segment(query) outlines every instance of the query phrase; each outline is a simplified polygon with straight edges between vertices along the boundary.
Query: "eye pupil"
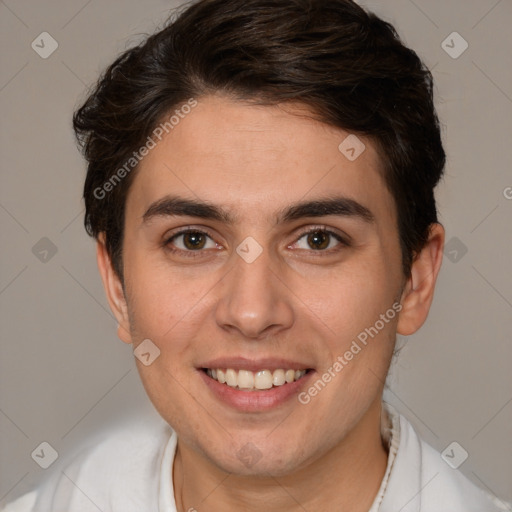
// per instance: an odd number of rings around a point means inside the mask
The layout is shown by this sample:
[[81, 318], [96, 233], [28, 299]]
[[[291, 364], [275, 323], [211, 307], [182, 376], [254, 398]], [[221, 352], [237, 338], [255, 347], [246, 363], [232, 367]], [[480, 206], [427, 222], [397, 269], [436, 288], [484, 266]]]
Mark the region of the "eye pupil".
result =
[[192, 250], [199, 249], [203, 248], [205, 244], [206, 240], [205, 236], [201, 233], [197, 232], [190, 232], [188, 233], [184, 233], [183, 236], [184, 244], [187, 248]]
[[321, 231], [317, 231], [309, 234], [307, 239], [308, 243], [313, 249], [317, 250], [326, 248], [329, 244], [329, 234]]

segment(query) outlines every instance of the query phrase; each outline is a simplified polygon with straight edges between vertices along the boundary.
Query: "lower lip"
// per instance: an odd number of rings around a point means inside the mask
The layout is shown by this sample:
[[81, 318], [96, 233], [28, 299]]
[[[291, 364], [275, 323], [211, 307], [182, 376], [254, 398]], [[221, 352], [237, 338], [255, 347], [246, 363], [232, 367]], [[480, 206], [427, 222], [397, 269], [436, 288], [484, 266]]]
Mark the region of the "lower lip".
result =
[[202, 370], [198, 370], [204, 382], [218, 399], [227, 404], [243, 412], [254, 412], [270, 410], [284, 403], [293, 397], [299, 394], [301, 388], [306, 387], [311, 377], [315, 373], [312, 369], [300, 379], [291, 383], [287, 383], [281, 386], [273, 387], [267, 390], [243, 391], [221, 383], [210, 377]]

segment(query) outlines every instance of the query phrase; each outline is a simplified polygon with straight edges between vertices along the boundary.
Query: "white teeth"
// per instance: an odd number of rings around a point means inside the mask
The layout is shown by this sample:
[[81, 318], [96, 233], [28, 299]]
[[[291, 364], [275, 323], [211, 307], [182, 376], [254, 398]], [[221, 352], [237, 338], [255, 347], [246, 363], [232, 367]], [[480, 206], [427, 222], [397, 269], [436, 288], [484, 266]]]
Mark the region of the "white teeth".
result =
[[233, 369], [227, 369], [226, 372], [226, 384], [232, 387], [236, 387], [238, 383], [237, 372]]
[[268, 370], [263, 370], [257, 372], [254, 378], [254, 387], [261, 390], [266, 389], [270, 389], [273, 384], [273, 378], [272, 373]]
[[261, 370], [257, 372], [253, 372], [248, 370], [241, 370], [237, 371], [233, 369], [206, 369], [207, 375], [216, 380], [222, 384], [226, 384], [231, 387], [246, 390], [264, 390], [290, 383], [300, 379], [305, 375], [306, 370], [278, 369], [273, 372], [269, 370]]
[[278, 386], [283, 385], [285, 382], [285, 374], [284, 370], [280, 369], [274, 371], [273, 376], [273, 385]]
[[254, 387], [255, 379], [254, 375], [252, 372], [244, 370], [240, 370], [238, 373], [238, 387], [242, 389], [242, 388], [247, 389], [251, 389]]

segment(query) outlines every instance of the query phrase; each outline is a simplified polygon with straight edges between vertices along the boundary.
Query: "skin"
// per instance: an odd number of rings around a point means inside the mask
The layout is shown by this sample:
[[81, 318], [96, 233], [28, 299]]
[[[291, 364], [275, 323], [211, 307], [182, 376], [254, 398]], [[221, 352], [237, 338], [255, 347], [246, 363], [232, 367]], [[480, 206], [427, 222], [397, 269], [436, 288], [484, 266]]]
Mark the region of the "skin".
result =
[[[123, 251], [124, 287], [113, 269], [101, 235], [98, 241], [98, 262], [109, 303], [119, 323], [119, 338], [135, 347], [148, 337], [162, 352], [149, 367], [136, 362], [146, 391], [160, 414], [178, 433], [178, 447], [173, 470], [174, 488], [178, 510], [239, 511], [368, 510], [378, 490], [387, 465], [387, 453], [380, 439], [381, 398], [397, 332], [406, 336], [415, 332], [427, 318], [442, 257], [444, 228], [433, 224], [427, 244], [415, 260], [409, 277], [402, 272], [395, 203], [381, 176], [380, 159], [371, 140], [360, 137], [367, 149], [354, 161], [349, 161], [337, 148], [349, 133], [315, 121], [299, 106], [256, 106], [219, 96], [198, 97], [198, 105], [142, 160], [127, 197]], [[238, 355], [249, 358], [280, 357], [306, 362], [317, 372], [315, 380], [346, 352], [357, 335], [378, 320], [398, 299], [403, 309], [306, 406], [294, 398], [267, 412], [243, 413], [219, 401], [205, 385], [196, 367], [210, 358]], [[328, 215], [275, 223], [278, 212], [299, 201], [330, 198], [334, 195], [350, 198], [370, 210], [375, 220], [369, 222], [356, 216]], [[209, 202], [237, 217], [234, 223], [188, 216], [155, 215], [144, 221], [144, 214], [152, 204], [169, 195]], [[329, 237], [327, 250], [310, 244], [304, 230], [324, 228], [351, 240], [348, 246]], [[180, 229], [190, 227], [210, 233], [205, 248], [187, 251], [186, 236], [168, 239]], [[237, 254], [236, 247], [250, 235], [264, 250], [250, 265]], [[236, 454], [250, 441], [262, 457], [248, 468]]]

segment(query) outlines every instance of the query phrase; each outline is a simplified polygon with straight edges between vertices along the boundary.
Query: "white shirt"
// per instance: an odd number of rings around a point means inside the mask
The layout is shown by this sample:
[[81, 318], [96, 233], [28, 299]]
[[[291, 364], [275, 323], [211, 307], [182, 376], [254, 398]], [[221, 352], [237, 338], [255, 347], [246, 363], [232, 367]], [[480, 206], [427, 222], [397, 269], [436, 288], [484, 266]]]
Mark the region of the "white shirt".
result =
[[[80, 456], [38, 489], [7, 505], [2, 512], [114, 512], [176, 512], [172, 478], [172, 471], [177, 440], [176, 433], [162, 420], [157, 426], [152, 419], [111, 432], [105, 440]], [[389, 405], [384, 403], [382, 436], [389, 446], [387, 469], [378, 493], [369, 512], [495, 512], [512, 510], [508, 504], [490, 496], [473, 484], [457, 470], [452, 469], [431, 446], [420, 439], [409, 422]]]

